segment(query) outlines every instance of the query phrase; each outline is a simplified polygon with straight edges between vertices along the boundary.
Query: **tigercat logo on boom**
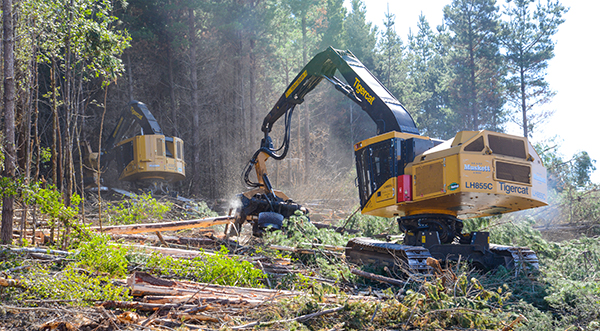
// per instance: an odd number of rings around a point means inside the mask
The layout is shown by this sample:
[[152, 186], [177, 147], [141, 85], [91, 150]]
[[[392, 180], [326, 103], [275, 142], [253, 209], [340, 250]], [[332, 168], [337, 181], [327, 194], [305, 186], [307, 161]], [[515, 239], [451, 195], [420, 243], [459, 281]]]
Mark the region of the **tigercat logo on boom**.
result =
[[372, 105], [374, 100], [374, 96], [372, 96], [363, 88], [359, 79], [357, 78], [355, 78], [355, 82], [353, 86], [355, 87], [355, 90], [357, 94], [362, 95], [365, 97], [366, 101], [367, 101]]
[[141, 120], [142, 119], [142, 115], [136, 112], [133, 107], [131, 107], [131, 111], [132, 115], [136, 116], [137, 117]]

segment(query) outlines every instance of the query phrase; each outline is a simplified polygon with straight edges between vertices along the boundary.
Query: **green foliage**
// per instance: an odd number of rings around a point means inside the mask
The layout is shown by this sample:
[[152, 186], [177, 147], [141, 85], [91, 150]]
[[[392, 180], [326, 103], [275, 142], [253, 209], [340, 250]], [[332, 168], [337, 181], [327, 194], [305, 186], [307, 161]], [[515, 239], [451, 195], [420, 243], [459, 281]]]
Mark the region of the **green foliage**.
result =
[[497, 220], [497, 223], [489, 227], [490, 235], [490, 242], [503, 245], [528, 247], [536, 252], [540, 256], [551, 258], [555, 257], [559, 252], [559, 244], [549, 242], [542, 238], [541, 232], [532, 228], [536, 221], [530, 217], [516, 221], [511, 216], [506, 216]]
[[368, 68], [375, 69], [375, 64], [374, 55], [377, 43], [377, 26], [374, 26], [373, 23], [366, 20], [366, 8], [364, 2], [361, 0], [351, 0], [351, 10], [346, 19], [346, 23], [345, 27], [346, 31], [346, 39], [345, 43], [348, 49], [352, 50], [353, 54]]
[[0, 172], [3, 172], [4, 170], [5, 157], [4, 152], [4, 137], [2, 133], [0, 133]]
[[140, 264], [139, 268], [163, 275], [203, 282], [224, 285], [255, 287], [262, 287], [262, 281], [265, 277], [264, 273], [260, 270], [255, 268], [250, 262], [241, 260], [239, 256], [229, 256], [226, 248], [222, 247], [220, 251], [215, 252], [214, 254], [206, 253], [192, 259], [178, 259], [156, 253], [146, 257], [142, 256], [133, 257], [135, 263]]
[[[29, 0], [23, 4], [23, 13], [24, 17], [33, 16], [46, 23], [39, 25], [37, 33], [40, 39], [38, 61], [48, 63], [59, 61], [71, 66], [71, 70], [76, 69], [84, 73], [87, 79], [100, 77], [104, 80], [114, 80], [123, 70], [123, 65], [118, 57], [129, 44], [130, 38], [126, 31], [118, 31], [114, 26], [118, 18], [112, 15], [113, 5], [111, 1], [103, 0], [94, 2], [87, 0], [77, 0], [70, 3], [45, 0]], [[71, 50], [68, 57], [66, 53], [66, 50]], [[69, 63], [65, 63], [67, 58], [69, 59]]]
[[523, 220], [516, 220], [511, 216], [503, 216], [488, 225], [491, 232], [490, 242], [507, 245], [529, 247], [535, 251], [540, 261], [540, 272], [537, 279], [530, 279], [522, 275], [516, 278], [513, 273], [503, 270], [498, 270], [480, 277], [485, 287], [503, 283], [508, 285], [514, 297], [506, 304], [507, 311], [524, 314], [529, 321], [520, 329], [531, 330], [563, 329], [573, 325], [585, 328], [599, 319], [600, 303], [600, 287], [597, 280], [600, 275], [600, 241], [596, 238], [583, 238], [567, 242], [557, 243], [549, 242], [543, 238], [540, 233], [531, 227], [535, 224], [532, 218], [527, 217]]
[[138, 223], [143, 220], [150, 219], [155, 219], [162, 220], [165, 213], [169, 212], [172, 204], [169, 202], [160, 202], [155, 199], [149, 194], [143, 194], [141, 195], [137, 195], [133, 198], [128, 200], [122, 200], [116, 203], [109, 203], [109, 204], [106, 210], [110, 216], [111, 223], [116, 224], [131, 224]]
[[25, 287], [25, 291], [20, 295], [20, 299], [42, 299], [65, 300], [72, 300], [75, 305], [94, 305], [95, 302], [100, 301], [116, 300], [125, 301], [131, 300], [131, 296], [128, 294], [129, 289], [114, 284], [111, 278], [107, 275], [100, 275], [76, 268], [75, 264], [69, 264], [64, 269], [57, 273], [52, 273], [46, 268], [41, 267], [31, 270], [25, 277], [21, 279]]
[[448, 31], [440, 30], [435, 34], [425, 16], [420, 15], [418, 19], [417, 32], [409, 34], [407, 52], [404, 58], [407, 68], [407, 79], [401, 87], [401, 92], [398, 96], [414, 118], [420, 131], [423, 135], [444, 139], [449, 139], [454, 136], [456, 132], [464, 129], [458, 122], [456, 111], [449, 108], [449, 99], [448, 86], [453, 75], [448, 55], [449, 41]]
[[305, 216], [300, 213], [282, 221], [285, 231], [277, 231], [267, 232], [264, 237], [266, 243], [271, 244], [296, 247], [298, 245], [302, 243], [315, 244], [321, 244], [339, 246], [345, 246], [349, 237], [338, 233], [331, 229], [319, 229]]
[[390, 234], [392, 235], [401, 233], [397, 222], [395, 218], [387, 218], [367, 215], [356, 213], [349, 219], [346, 228], [361, 231], [363, 236], [371, 237], [375, 235], [386, 234]]
[[79, 211], [77, 206], [81, 201], [80, 196], [75, 193], [70, 198], [71, 205], [67, 206], [62, 194], [53, 185], [46, 185], [41, 182], [35, 182], [27, 184], [23, 179], [19, 178], [15, 180], [3, 176], [0, 180], [0, 196], [11, 195], [21, 200], [28, 205], [37, 205], [42, 213], [49, 217], [52, 222], [58, 221], [67, 222], [75, 218]]
[[186, 212], [188, 217], [196, 217], [200, 218], [211, 217], [215, 217], [219, 214], [210, 209], [205, 201], [201, 201], [199, 202], [190, 202], [186, 208]]
[[499, 30], [500, 16], [495, 0], [455, 0], [444, 8], [444, 22], [448, 28], [450, 35], [451, 46], [449, 50], [450, 61], [454, 75], [449, 85], [450, 105], [458, 115], [458, 126], [463, 130], [467, 129], [472, 130], [489, 129], [495, 131], [502, 131], [502, 127], [505, 121], [503, 110], [504, 99], [501, 82], [504, 75], [504, 70], [497, 37]]
[[[263, 237], [264, 241], [268, 244], [279, 245], [291, 247], [308, 246], [309, 249], [312, 244], [318, 244], [338, 246], [345, 246], [350, 237], [338, 233], [331, 229], [319, 229], [314, 226], [307, 217], [298, 212], [293, 216], [284, 220], [283, 225], [284, 231], [267, 231]], [[338, 258], [321, 251], [317, 248], [313, 248], [317, 253], [312, 256], [302, 254], [298, 256], [306, 264], [316, 267], [320, 274], [326, 277], [337, 279], [342, 275], [346, 277], [350, 277], [350, 273], [348, 267], [344, 264], [340, 262]]]
[[544, 165], [548, 172], [549, 187], [560, 192], [571, 189], [582, 189], [588, 187], [591, 183], [590, 177], [592, 172], [596, 170], [595, 164], [596, 160], [591, 159], [588, 153], [584, 151], [579, 152], [573, 155], [570, 160], [565, 160], [563, 155], [560, 154], [557, 149], [560, 144], [556, 136], [548, 141], [536, 144], [535, 148], [539, 153]]
[[128, 270], [128, 261], [127, 257], [130, 253], [128, 249], [124, 248], [119, 245], [109, 244], [109, 236], [104, 234], [93, 234], [88, 242], [81, 242], [74, 252], [75, 266], [87, 269], [91, 272], [105, 273], [111, 276], [117, 276], [122, 277], [126, 275]]
[[40, 150], [40, 162], [43, 163], [50, 162], [52, 157], [51, 150], [51, 148], [47, 147], [41, 147]]
[[[373, 329], [400, 329], [433, 330], [458, 328], [481, 329], [498, 329], [504, 326], [505, 321], [514, 319], [514, 314], [504, 310], [507, 301], [510, 296], [505, 287], [498, 287], [491, 290], [484, 289], [477, 279], [462, 275], [454, 286], [445, 287], [440, 279], [434, 279], [430, 282], [416, 284], [403, 295], [395, 296], [391, 290], [380, 295], [388, 296], [387, 300], [375, 301], [348, 301], [343, 294], [338, 296], [335, 305], [344, 307], [340, 311], [326, 318], [317, 318], [303, 323], [310, 329], [331, 329], [333, 324], [340, 321], [344, 321], [344, 329], [352, 330]], [[318, 292], [314, 292], [309, 295], [281, 301], [277, 307], [261, 317], [271, 319], [283, 319], [289, 316], [295, 316], [326, 309], [322, 303], [322, 297]]]
[[[508, 100], [516, 111], [513, 112], [513, 121], [520, 124], [524, 131], [524, 136], [529, 137], [535, 128], [552, 113], [537, 112], [533, 113], [534, 107], [550, 102], [555, 93], [550, 88], [545, 78], [548, 61], [554, 57], [554, 42], [552, 38], [558, 31], [558, 27], [565, 21], [561, 16], [569, 10], [558, 2], [549, 1], [544, 4], [531, 0], [511, 0], [505, 5], [503, 13], [505, 19], [502, 23], [500, 40], [506, 50], [506, 59], [508, 74], [506, 79]], [[535, 11], [531, 8], [536, 3]]]

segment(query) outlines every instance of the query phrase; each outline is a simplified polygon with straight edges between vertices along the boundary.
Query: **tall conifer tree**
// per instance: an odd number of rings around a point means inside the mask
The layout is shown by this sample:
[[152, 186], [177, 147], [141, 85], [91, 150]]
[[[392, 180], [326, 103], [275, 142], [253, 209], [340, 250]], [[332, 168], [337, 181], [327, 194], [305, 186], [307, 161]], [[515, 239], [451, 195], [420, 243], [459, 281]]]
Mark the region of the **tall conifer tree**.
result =
[[501, 41], [506, 50], [506, 58], [508, 66], [508, 77], [507, 81], [508, 93], [508, 101], [514, 106], [516, 118], [522, 118], [516, 121], [523, 129], [523, 135], [526, 137], [530, 135], [537, 124], [547, 118], [552, 112], [532, 112], [533, 107], [548, 103], [554, 94], [545, 79], [545, 75], [549, 60], [554, 57], [554, 42], [551, 37], [558, 31], [558, 26], [564, 22], [562, 15], [568, 10], [558, 1], [548, 1], [544, 4], [538, 2], [534, 12], [533, 7], [535, 0], [508, 0], [503, 14], [507, 19], [502, 24]]
[[368, 68], [374, 68], [374, 55], [377, 42], [377, 27], [366, 20], [366, 8], [362, 0], [352, 0], [352, 9], [347, 18], [345, 31], [346, 33], [346, 44], [348, 49]]
[[448, 85], [451, 78], [451, 71], [448, 63], [447, 44], [447, 33], [443, 30], [436, 34], [432, 30], [424, 15], [420, 15], [416, 34], [409, 34], [407, 59], [410, 74], [404, 88], [404, 95], [405, 104], [414, 116], [418, 126], [422, 133], [433, 137], [447, 139], [451, 137], [458, 131], [462, 129], [457, 121], [456, 113], [451, 110], [448, 105]]
[[452, 45], [450, 53], [454, 74], [454, 78], [450, 86], [451, 104], [454, 110], [461, 115], [464, 122], [462, 128], [471, 130], [490, 129], [496, 131], [502, 131], [502, 126], [504, 122], [502, 80], [504, 76], [502, 68], [502, 62], [497, 35], [500, 27], [499, 16], [499, 11], [495, 0], [453, 0], [452, 4], [444, 7], [444, 20], [451, 34], [451, 41]]

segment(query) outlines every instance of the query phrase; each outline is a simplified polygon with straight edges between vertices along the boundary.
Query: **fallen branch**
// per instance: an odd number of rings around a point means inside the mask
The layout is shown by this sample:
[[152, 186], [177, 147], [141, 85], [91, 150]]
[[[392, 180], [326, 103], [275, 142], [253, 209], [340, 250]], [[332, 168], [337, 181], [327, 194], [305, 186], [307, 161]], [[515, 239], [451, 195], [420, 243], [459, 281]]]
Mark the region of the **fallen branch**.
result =
[[316, 247], [323, 248], [324, 250], [333, 251], [344, 251], [348, 248], [344, 246], [338, 246], [321, 244], [311, 243], [302, 243], [299, 245], [304, 245], [313, 247], [314, 248], [318, 248]]
[[[14, 247], [8, 247], [6, 248], [12, 252], [37, 253], [67, 256], [71, 254], [70, 252], [66, 251], [50, 249], [41, 248], [37, 247], [22, 247], [18, 248]], [[3, 252], [6, 249], [2, 249]]]
[[140, 245], [124, 244], [120, 244], [120, 246], [134, 249], [143, 253], [151, 253], [156, 252], [161, 254], [179, 258], [192, 258], [200, 256], [213, 255], [213, 253], [204, 251], [192, 250], [187, 250], [174, 248], [162, 247], [150, 246]]
[[351, 269], [351, 273], [366, 278], [378, 281], [378, 282], [390, 284], [396, 286], [405, 286], [406, 282], [401, 281], [397, 279], [383, 276], [367, 272], [355, 269]]
[[184, 309], [192, 311], [195, 309], [202, 309], [199, 311], [203, 311], [211, 307], [206, 305], [199, 308], [197, 305], [184, 305], [175, 303], [173, 304], [166, 304], [148, 303], [132, 301], [111, 301], [113, 300], [100, 303], [98, 306], [101, 306], [107, 309], [135, 309], [143, 311], [150, 311], [178, 309]]
[[524, 315], [520, 314], [519, 315], [513, 322], [503, 328], [502, 331], [509, 331], [513, 329], [516, 325], [522, 321], [528, 322], [528, 320]]
[[[217, 245], [216, 240], [204, 237], [192, 238], [172, 236], [161, 234], [164, 241], [168, 243], [169, 247], [180, 248], [186, 248], [193, 247], [197, 248], [202, 247], [214, 247]], [[145, 241], [160, 242], [160, 240], [156, 234], [151, 235], [135, 234], [111, 234], [111, 238], [124, 240], [131, 241]]]
[[164, 231], [173, 231], [185, 229], [208, 227], [221, 224], [228, 224], [235, 220], [235, 217], [227, 216], [219, 216], [217, 217], [189, 220], [170, 222], [156, 223], [136, 224], [112, 226], [98, 227], [92, 227], [93, 230], [114, 234], [133, 234], [149, 232]]
[[345, 306], [340, 306], [338, 307], [318, 312], [300, 316], [295, 318], [283, 320], [279, 320], [267, 322], [255, 322], [243, 325], [237, 326], [232, 327], [231, 329], [239, 329], [250, 328], [256, 326], [265, 326], [282, 323], [289, 323], [294, 321], [301, 322], [314, 318], [325, 315], [334, 313], [343, 310]]
[[10, 279], [0, 278], [0, 286], [5, 287], [15, 287], [24, 288], [24, 287], [18, 280]]
[[[287, 251], [292, 252], [298, 254], [315, 255], [316, 252], [324, 253], [333, 255], [337, 256], [341, 256], [341, 253], [340, 253], [336, 251], [319, 249], [319, 247], [315, 246], [316, 250], [303, 248], [293, 247], [274, 245], [270, 245], [270, 248], [282, 251]], [[330, 246], [333, 247], [337, 247], [335, 246]]]

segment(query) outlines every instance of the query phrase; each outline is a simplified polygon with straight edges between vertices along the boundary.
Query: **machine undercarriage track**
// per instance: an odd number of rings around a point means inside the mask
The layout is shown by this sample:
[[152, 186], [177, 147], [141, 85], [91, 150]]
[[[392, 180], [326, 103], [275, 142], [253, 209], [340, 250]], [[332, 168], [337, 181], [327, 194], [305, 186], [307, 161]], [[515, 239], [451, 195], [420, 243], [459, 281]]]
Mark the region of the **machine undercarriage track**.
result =
[[388, 266], [390, 268], [399, 268], [401, 272], [408, 274], [430, 274], [431, 268], [427, 265], [426, 261], [428, 257], [432, 257], [430, 253], [426, 248], [418, 246], [411, 246], [379, 241], [374, 239], [362, 237], [350, 239], [347, 245], [346, 256], [351, 261], [364, 265]]
[[516, 274], [522, 270], [528, 273], [531, 271], [539, 270], [539, 262], [537, 256], [534, 251], [526, 247], [506, 246], [504, 245], [490, 244], [490, 251], [496, 254], [505, 256], [505, 260], [509, 252], [510, 258], [507, 260], [506, 265], [507, 269], [514, 270]]
[[384, 242], [369, 238], [353, 238], [347, 243], [346, 258], [351, 262], [362, 265], [385, 266], [395, 271], [399, 271], [409, 276], [421, 275], [426, 277], [433, 272], [426, 262], [427, 258], [431, 257], [447, 261], [468, 261], [475, 267], [485, 270], [493, 269], [501, 265], [517, 274], [523, 272], [530, 275], [539, 269], [538, 259], [534, 251], [528, 248], [489, 244], [489, 248], [473, 249], [470, 254], [450, 254], [446, 256], [439, 255], [446, 250], [472, 248], [472, 245], [450, 244], [433, 246], [429, 249], [421, 246], [404, 245], [395, 243]]

